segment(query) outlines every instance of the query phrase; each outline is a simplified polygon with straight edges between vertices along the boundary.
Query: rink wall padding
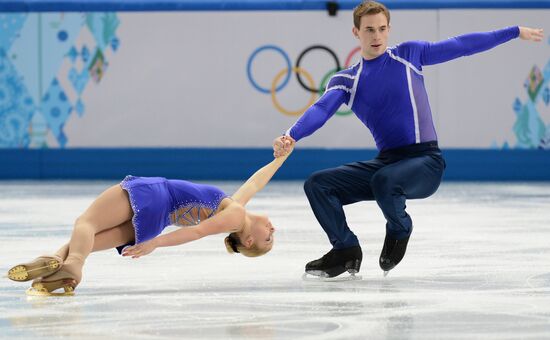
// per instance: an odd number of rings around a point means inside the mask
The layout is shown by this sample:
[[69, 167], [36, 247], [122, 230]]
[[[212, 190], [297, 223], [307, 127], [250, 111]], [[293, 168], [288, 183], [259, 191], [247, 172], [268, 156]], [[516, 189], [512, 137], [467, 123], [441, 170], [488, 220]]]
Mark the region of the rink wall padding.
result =
[[[8, 180], [35, 179], [120, 179], [129, 174], [140, 176], [158, 176], [194, 180], [244, 180], [265, 164], [271, 160], [271, 149], [245, 149], [203, 148], [187, 149], [155, 148], [111, 148], [109, 149], [28, 149], [24, 150], [8, 149], [0, 150], [0, 179]], [[464, 181], [550, 181], [550, 154], [543, 150], [499, 150], [449, 149], [443, 151], [447, 164], [444, 180]], [[376, 156], [376, 150], [340, 149], [297, 149], [274, 177], [278, 180], [304, 180], [315, 171], [351, 162], [371, 159]]]

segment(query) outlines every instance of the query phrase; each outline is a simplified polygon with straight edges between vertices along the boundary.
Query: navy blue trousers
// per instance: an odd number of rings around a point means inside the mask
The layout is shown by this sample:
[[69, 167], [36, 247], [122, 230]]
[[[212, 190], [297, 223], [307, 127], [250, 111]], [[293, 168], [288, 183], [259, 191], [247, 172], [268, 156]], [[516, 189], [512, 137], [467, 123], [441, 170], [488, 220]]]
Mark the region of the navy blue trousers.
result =
[[406, 210], [406, 199], [416, 199], [429, 197], [436, 191], [440, 184], [445, 167], [445, 163], [436, 142], [427, 142], [381, 152], [374, 160], [356, 162], [313, 173], [305, 182], [304, 189], [312, 209], [318, 221], [326, 233], [334, 249], [341, 249], [359, 245], [357, 237], [350, 229], [346, 221], [343, 206], [361, 201], [376, 200], [386, 219], [386, 233], [393, 238], [398, 240], [409, 236], [412, 231], [412, 221]]

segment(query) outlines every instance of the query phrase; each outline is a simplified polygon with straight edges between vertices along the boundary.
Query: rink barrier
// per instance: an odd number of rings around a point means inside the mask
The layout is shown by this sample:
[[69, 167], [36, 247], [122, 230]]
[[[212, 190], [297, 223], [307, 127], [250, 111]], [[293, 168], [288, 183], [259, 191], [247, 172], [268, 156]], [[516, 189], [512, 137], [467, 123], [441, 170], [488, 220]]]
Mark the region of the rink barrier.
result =
[[[72, 0], [1, 0], [0, 5], [0, 12], [49, 12], [54, 11], [71, 12], [110, 11], [122, 12], [135, 11], [240, 11], [263, 10], [275, 11], [282, 10], [290, 11], [305, 10], [326, 10], [336, 4], [337, 8], [343, 10], [353, 9], [360, 1], [356, 0], [325, 1], [317, 0], [288, 0], [284, 1], [270, 0], [251, 0], [247, 1], [241, 0], [232, 1], [228, 0], [171, 0], [167, 1], [147, 0], [108, 0], [94, 1]], [[386, 0], [382, 2], [391, 9], [507, 9], [550, 8], [550, 2], [546, 0], [527, 0], [521, 1], [511, 0]]]
[[[140, 176], [157, 176], [195, 180], [243, 180], [272, 159], [271, 149], [201, 148], [107, 148], [73, 148], [69, 149], [0, 149], [0, 180], [25, 179], [120, 179], [129, 174]], [[550, 152], [542, 150], [443, 149], [443, 154], [447, 163], [447, 167], [444, 179], [455, 181], [550, 181]], [[378, 153], [371, 149], [303, 149], [295, 149], [295, 151], [276, 175], [274, 179], [285, 180], [303, 180], [315, 171], [351, 162], [372, 159]]]

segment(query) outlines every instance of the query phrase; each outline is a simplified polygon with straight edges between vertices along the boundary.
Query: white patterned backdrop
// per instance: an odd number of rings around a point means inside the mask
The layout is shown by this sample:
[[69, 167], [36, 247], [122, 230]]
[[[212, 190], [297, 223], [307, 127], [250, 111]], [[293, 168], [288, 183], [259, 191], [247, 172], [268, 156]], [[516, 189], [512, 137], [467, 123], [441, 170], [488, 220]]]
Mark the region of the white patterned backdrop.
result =
[[[0, 148], [140, 147], [268, 147], [275, 136], [286, 130], [318, 95], [316, 91], [334, 68], [357, 60], [356, 42], [351, 33], [351, 11], [341, 11], [334, 18], [321, 11], [280, 12], [245, 12], [4, 13], [0, 14]], [[537, 44], [514, 40], [485, 53], [426, 68], [426, 81], [440, 142], [443, 147], [470, 148], [550, 148], [550, 41], [547, 36], [544, 42]], [[438, 40], [464, 33], [497, 29], [512, 25], [538, 26], [550, 33], [550, 10], [394, 10], [392, 14], [391, 44], [413, 39]], [[316, 134], [303, 140], [301, 146], [348, 148], [375, 147], [368, 130], [342, 107], [339, 112]], [[300, 81], [287, 68], [295, 66], [302, 53]]]

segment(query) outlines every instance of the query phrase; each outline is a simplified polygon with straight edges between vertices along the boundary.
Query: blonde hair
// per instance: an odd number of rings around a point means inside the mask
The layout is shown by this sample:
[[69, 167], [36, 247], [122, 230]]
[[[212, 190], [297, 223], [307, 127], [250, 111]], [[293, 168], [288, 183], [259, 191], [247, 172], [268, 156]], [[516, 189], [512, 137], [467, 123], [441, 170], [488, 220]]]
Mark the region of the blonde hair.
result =
[[236, 233], [230, 233], [224, 240], [225, 245], [228, 252], [232, 254], [235, 253], [240, 253], [245, 256], [250, 257], [257, 257], [265, 254], [271, 249], [267, 248], [261, 249], [254, 243], [250, 248], [246, 248], [241, 242], [239, 238]]
[[378, 2], [374, 1], [364, 1], [360, 4], [354, 8], [353, 15], [354, 25], [356, 28], [360, 28], [360, 22], [362, 17], [366, 15], [374, 15], [379, 13], [383, 13], [386, 16], [388, 24], [390, 23], [390, 15], [389, 11], [386, 6]]

